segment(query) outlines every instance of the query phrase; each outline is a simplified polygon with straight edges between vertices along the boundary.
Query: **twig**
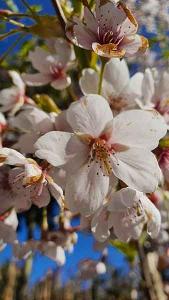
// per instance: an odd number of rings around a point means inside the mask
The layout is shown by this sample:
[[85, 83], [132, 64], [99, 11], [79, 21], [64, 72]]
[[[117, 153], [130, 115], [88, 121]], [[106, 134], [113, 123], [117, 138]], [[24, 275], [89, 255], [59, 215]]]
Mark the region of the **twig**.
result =
[[60, 21], [60, 23], [64, 31], [65, 31], [65, 26], [67, 22], [67, 20], [64, 13], [59, 0], [52, 0], [52, 3], [54, 8], [56, 12], [56, 14], [58, 17]]

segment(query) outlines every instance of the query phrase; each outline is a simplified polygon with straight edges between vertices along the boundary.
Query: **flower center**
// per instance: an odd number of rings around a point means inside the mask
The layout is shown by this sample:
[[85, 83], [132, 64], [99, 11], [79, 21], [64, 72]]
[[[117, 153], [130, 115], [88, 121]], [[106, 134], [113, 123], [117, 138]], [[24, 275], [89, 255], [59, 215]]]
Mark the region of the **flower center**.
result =
[[127, 210], [123, 219], [124, 224], [127, 228], [128, 226], [129, 228], [130, 224], [137, 225], [141, 222], [143, 222], [145, 219], [145, 213], [142, 205], [140, 201], [136, 203], [133, 206], [133, 207], [127, 209]]
[[155, 108], [159, 113], [163, 115], [165, 114], [169, 114], [169, 99], [163, 99], [165, 100], [157, 101], [157, 102], [155, 106]]
[[50, 71], [52, 75], [52, 77], [54, 80], [61, 79], [65, 77], [65, 73], [62, 65], [60, 64], [56, 64], [58, 65], [54, 65], [50, 66]]
[[99, 164], [99, 166], [102, 171], [104, 175], [102, 176], [110, 175], [112, 172], [111, 162], [110, 155], [113, 153], [115, 153], [115, 151], [109, 147], [107, 143], [104, 139], [98, 138], [99, 139], [95, 139], [90, 142], [89, 164], [94, 161]]

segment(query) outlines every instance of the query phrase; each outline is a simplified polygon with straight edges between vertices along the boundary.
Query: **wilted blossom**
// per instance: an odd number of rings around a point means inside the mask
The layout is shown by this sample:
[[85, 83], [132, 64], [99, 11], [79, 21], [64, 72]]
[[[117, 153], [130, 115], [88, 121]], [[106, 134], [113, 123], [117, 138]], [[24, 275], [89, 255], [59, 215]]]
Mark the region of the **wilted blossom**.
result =
[[166, 126], [162, 117], [155, 111], [130, 110], [122, 113], [113, 118], [112, 112], [107, 101], [102, 96], [91, 94], [81, 98], [80, 100], [70, 105], [66, 115], [68, 123], [70, 124], [74, 133], [62, 132], [56, 131], [50, 132], [39, 138], [35, 145], [36, 151], [35, 153], [39, 158], [47, 160], [50, 164], [56, 167], [62, 167], [63, 165], [67, 172], [65, 195], [65, 200], [68, 207], [72, 212], [80, 212], [85, 215], [89, 215], [98, 209], [102, 205], [110, 186], [114, 186], [115, 176], [129, 186], [145, 193], [151, 192], [156, 189], [161, 178], [161, 173], [156, 159], [151, 150], [157, 147], [160, 138], [166, 134]]
[[38, 71], [38, 73], [32, 74], [23, 74], [22, 77], [26, 84], [30, 86], [40, 86], [45, 85], [50, 83], [51, 86], [57, 90], [63, 90], [71, 84], [71, 79], [69, 75], [67, 75], [67, 71], [69, 70], [72, 65], [72, 61], [75, 59], [73, 51], [70, 44], [65, 40], [61, 38], [57, 38], [54, 45], [55, 49], [55, 53], [51, 52], [39, 47], [36, 47], [35, 50], [29, 53], [29, 60], [32, 64], [34, 68]]
[[121, 58], [125, 56], [131, 56], [139, 52], [143, 52], [147, 49], [148, 45], [148, 41], [144, 37], [137, 34], [138, 25], [136, 20], [131, 12], [125, 4], [121, 0], [116, 4], [109, 0], [96, 0], [96, 7], [95, 12], [92, 12], [87, 5], [84, 9], [84, 17], [82, 21], [78, 17], [74, 17], [74, 19], [68, 25], [66, 30], [67, 36], [74, 44], [78, 46], [88, 50], [92, 50], [101, 56], [110, 58], [115, 57]]
[[13, 115], [19, 111], [24, 104], [34, 104], [34, 101], [27, 96], [26, 97], [25, 90], [25, 85], [20, 75], [15, 71], [11, 70], [10, 72], [9, 70], [9, 75], [11, 76], [14, 86], [4, 89], [0, 91], [0, 106], [1, 104], [0, 111], [3, 112], [9, 112], [11, 116], [12, 115]]
[[[143, 75], [141, 72], [136, 73], [130, 78], [129, 70], [127, 64], [125, 60], [120, 61], [119, 59], [110, 59], [105, 65], [104, 69], [103, 76], [101, 91], [101, 95], [106, 99], [107, 99], [113, 112], [118, 113], [122, 111], [136, 106], [134, 99], [140, 97], [141, 93], [141, 87]], [[82, 75], [79, 82], [82, 91], [84, 95], [91, 94], [97, 94], [99, 90], [99, 75], [94, 69], [89, 68], [87, 69], [83, 69]]]
[[129, 241], [131, 239], [138, 239], [142, 232], [144, 225], [147, 224], [147, 233], [153, 238], [157, 237], [160, 229], [161, 223], [161, 218], [160, 213], [151, 201], [142, 193], [130, 188], [125, 188], [117, 192], [111, 194], [107, 203], [97, 211], [92, 220], [91, 227], [95, 237], [98, 241], [103, 242], [109, 238], [111, 229], [113, 231], [117, 238], [125, 242]]

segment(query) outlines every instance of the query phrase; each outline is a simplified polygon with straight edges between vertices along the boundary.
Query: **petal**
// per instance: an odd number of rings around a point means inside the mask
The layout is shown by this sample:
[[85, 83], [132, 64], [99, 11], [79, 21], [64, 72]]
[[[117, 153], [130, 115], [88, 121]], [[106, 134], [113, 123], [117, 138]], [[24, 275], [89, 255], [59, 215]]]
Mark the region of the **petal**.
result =
[[98, 163], [97, 165], [94, 161], [89, 168], [87, 164], [82, 165], [75, 173], [67, 173], [67, 181], [65, 193], [65, 200], [68, 208], [73, 212], [79, 212], [83, 215], [87, 216], [95, 212], [103, 203], [105, 197], [108, 191], [109, 185], [109, 178], [103, 175], [99, 168]]
[[107, 97], [112, 96], [116, 97], [120, 95], [120, 94], [127, 85], [128, 85], [129, 81], [129, 72], [127, 64], [125, 60], [120, 61], [119, 59], [112, 59], [107, 63], [106, 63], [103, 76], [102, 93], [105, 98], [109, 98]]
[[128, 208], [132, 207], [133, 206], [135, 202], [139, 201], [138, 194], [142, 194], [134, 189], [127, 187], [128, 188], [124, 188], [116, 192], [112, 192], [110, 196], [109, 197], [109, 201], [107, 206], [107, 210], [109, 211], [120, 212], [124, 211]]
[[106, 217], [107, 212], [106, 207], [101, 207], [94, 215], [92, 219], [91, 226], [91, 230], [93, 234], [97, 241], [102, 242], [106, 241], [110, 235], [110, 232], [108, 227], [108, 223]]
[[142, 98], [143, 106], [149, 107], [152, 103], [153, 96], [155, 91], [155, 83], [153, 77], [153, 75], [150, 69], [147, 68], [145, 71], [142, 83], [142, 96], [143, 94]]
[[144, 195], [140, 198], [140, 199], [147, 216], [148, 221], [147, 222], [147, 231], [149, 235], [153, 238], [156, 238], [158, 235], [160, 230], [161, 224], [161, 216], [159, 211], [151, 201]]
[[71, 83], [71, 78], [68, 76], [63, 77], [65, 78], [60, 78], [51, 82], [51, 86], [57, 90], [62, 90], [68, 87]]
[[106, 44], [100, 44], [96, 42], [93, 42], [92, 44], [92, 48], [95, 53], [100, 56], [108, 58], [123, 58], [125, 54], [126, 50], [122, 48], [118, 50], [116, 45], [112, 43]]
[[113, 172], [118, 178], [124, 182], [130, 187], [146, 193], [152, 192], [156, 189], [161, 178], [161, 173], [156, 159], [154, 155], [150, 151], [143, 149], [136, 148], [132, 148], [122, 152], [117, 152], [115, 156], [112, 155], [111, 160], [112, 158], [112, 164]]
[[12, 87], [10, 88], [4, 89], [0, 91], [0, 104], [6, 106], [11, 105], [13, 106], [19, 94], [19, 89], [16, 87]]
[[61, 38], [56, 38], [54, 44], [54, 50], [55, 50], [54, 54], [58, 56], [58, 61], [64, 65], [65, 65], [70, 61], [74, 60], [75, 59], [75, 55], [72, 47], [70, 43], [68, 43], [65, 39]]
[[125, 88], [123, 90], [121, 94], [121, 96], [125, 98], [129, 101], [134, 104], [134, 101], [136, 101], [136, 99], [140, 99], [142, 95], [142, 87], [143, 75], [144, 77], [143, 73], [139, 72], [138, 72], [132, 76], [129, 81]]
[[51, 82], [52, 80], [52, 76], [49, 76], [51, 75], [41, 73], [29, 74], [24, 73], [23, 75], [22, 73], [22, 77], [25, 83], [29, 86], [40, 86], [45, 85]]
[[72, 103], [67, 111], [67, 119], [72, 128], [75, 132], [85, 133], [90, 135], [94, 137], [98, 137], [103, 130], [107, 123], [108, 122], [113, 119], [113, 116], [110, 108], [108, 103], [102, 96], [91, 94], [88, 95], [83, 97], [78, 101]]
[[146, 148], [151, 150], [157, 147], [160, 139], [166, 134], [166, 126], [165, 122], [163, 118], [159, 113], [154, 110], [149, 111], [137, 110], [126, 111], [121, 113], [113, 119], [113, 142], [132, 147]]
[[47, 160], [51, 165], [56, 166], [60, 166], [66, 163], [66, 147], [68, 142], [72, 135], [71, 133], [62, 132], [58, 131], [51, 131], [38, 139], [34, 146], [36, 150], [35, 155], [40, 158], [43, 159]]
[[80, 77], [79, 83], [81, 90], [84, 95], [89, 94], [97, 94], [98, 92], [99, 78], [98, 73], [94, 70], [90, 68], [85, 68], [87, 69], [83, 69], [81, 79]]
[[145, 52], [149, 46], [148, 44], [148, 40], [145, 38], [137, 34], [133, 36], [129, 36], [123, 39], [124, 40], [120, 43], [119, 48], [125, 50], [125, 56], [128, 57], [132, 56], [138, 52]]
[[15, 71], [11, 70], [10, 72], [9, 70], [9, 75], [10, 75], [14, 84], [15, 85], [16, 85], [20, 92], [23, 93], [25, 92], [25, 85], [20, 75]]
[[61, 209], [62, 208], [64, 207], [63, 199], [64, 199], [63, 191], [61, 187], [57, 185], [54, 181], [50, 181], [50, 182], [48, 181], [49, 184], [48, 185], [49, 190], [51, 194], [58, 203]]
[[48, 55], [49, 57], [49, 52], [39, 47], [36, 47], [34, 51], [30, 51], [29, 54], [28, 58], [31, 63], [32, 63], [33, 67], [41, 73], [45, 73], [43, 74], [49, 73], [50, 65], [48, 61], [47, 60]]
[[24, 165], [26, 163], [26, 159], [22, 154], [17, 151], [13, 149], [7, 148], [3, 147], [5, 148], [0, 148], [0, 162], [11, 165]]
[[100, 28], [103, 30], [107, 29], [107, 31], [111, 31], [116, 32], [119, 25], [119, 24], [121, 25], [124, 21], [126, 19], [126, 15], [124, 11], [120, 9], [111, 1], [97, 0], [96, 3], [96, 18]]
[[[47, 187], [43, 185], [43, 189], [41, 183], [37, 184], [35, 184], [31, 186], [30, 187], [30, 199], [32, 203], [36, 205], [36, 206], [40, 208], [45, 207], [49, 204], [50, 200], [50, 195]], [[41, 187], [42, 188], [42, 192], [41, 189]], [[41, 191], [41, 194], [40, 192]]]

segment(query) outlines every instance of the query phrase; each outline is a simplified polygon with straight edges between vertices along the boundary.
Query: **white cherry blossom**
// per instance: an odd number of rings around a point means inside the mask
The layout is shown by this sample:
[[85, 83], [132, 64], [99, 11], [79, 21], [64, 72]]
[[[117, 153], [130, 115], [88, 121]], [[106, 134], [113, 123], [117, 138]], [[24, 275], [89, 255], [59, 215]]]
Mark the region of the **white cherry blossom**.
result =
[[29, 60], [32, 64], [34, 68], [38, 71], [38, 73], [32, 74], [23, 74], [22, 77], [26, 84], [30, 86], [40, 86], [45, 85], [50, 83], [51, 86], [57, 90], [63, 90], [71, 84], [71, 78], [66, 73], [69, 69], [74, 59], [73, 51], [70, 44], [65, 40], [61, 38], [57, 38], [54, 43], [55, 53], [53, 51], [51, 52], [39, 47], [36, 47], [35, 50], [29, 53]]
[[16, 114], [21, 108], [24, 104], [29, 104], [34, 105], [34, 101], [25, 95], [25, 85], [20, 75], [15, 71], [11, 70], [10, 72], [9, 70], [9, 75], [11, 76], [14, 86], [4, 89], [0, 91], [0, 106], [1, 104], [0, 111], [3, 112], [9, 112], [11, 116], [12, 115]]
[[157, 147], [160, 138], [166, 134], [166, 126], [162, 117], [155, 111], [150, 111], [134, 110], [126, 111], [113, 118], [112, 112], [107, 101], [101, 96], [92, 94], [83, 97], [78, 101], [72, 104], [67, 111], [67, 120], [75, 134], [57, 131], [50, 132], [39, 138], [35, 144], [36, 154], [40, 159], [45, 159], [51, 164], [56, 167], [60, 167], [65, 166], [67, 172], [65, 194], [65, 200], [68, 207], [72, 212], [80, 212], [85, 215], [91, 214], [101, 206], [109, 190], [109, 184], [112, 185], [114, 181], [113, 176], [117, 177], [131, 187], [147, 193], [156, 189], [161, 178], [161, 173], [156, 159], [151, 150]]
[[160, 229], [161, 223], [161, 218], [160, 213], [151, 201], [142, 193], [130, 188], [125, 188], [117, 192], [111, 194], [107, 203], [97, 211], [92, 220], [91, 226], [93, 234], [98, 241], [103, 242], [110, 236], [110, 232], [112, 229], [117, 238], [127, 243], [130, 239], [138, 239], [142, 232], [144, 225], [147, 224], [147, 233], [153, 238], [157, 237]]

